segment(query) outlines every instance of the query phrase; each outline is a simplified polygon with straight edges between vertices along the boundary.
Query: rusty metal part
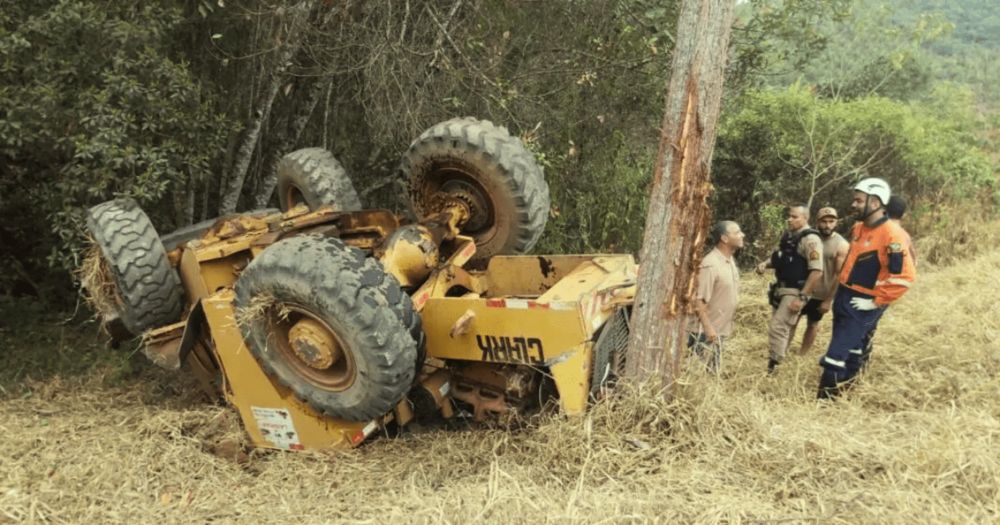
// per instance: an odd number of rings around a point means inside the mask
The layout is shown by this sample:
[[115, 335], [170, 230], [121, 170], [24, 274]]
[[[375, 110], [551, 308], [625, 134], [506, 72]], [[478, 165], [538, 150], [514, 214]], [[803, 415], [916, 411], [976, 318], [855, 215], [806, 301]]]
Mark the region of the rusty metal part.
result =
[[211, 340], [207, 327], [202, 330], [200, 337], [194, 344], [188, 358], [184, 360], [183, 366], [189, 371], [196, 380], [198, 387], [210, 402], [218, 402], [223, 400], [222, 384], [223, 380], [218, 363], [215, 359]]
[[427, 215], [420, 222], [431, 231], [435, 242], [439, 244], [445, 240], [452, 240], [459, 236], [466, 223], [470, 218], [472, 213], [467, 202], [463, 200], [450, 197], [446, 195], [439, 195], [435, 200], [434, 213]]
[[156, 365], [169, 370], [175, 370], [180, 369], [201, 336], [205, 315], [201, 303], [197, 301], [184, 320], [147, 332], [143, 338], [144, 345], [143, 353]]
[[471, 405], [475, 421], [482, 421], [494, 416], [524, 409], [537, 393], [540, 382], [540, 373], [530, 368], [518, 366], [501, 366], [472, 363], [453, 370], [451, 396], [458, 400]]
[[320, 370], [328, 368], [343, 357], [343, 353], [334, 336], [319, 322], [311, 318], [303, 318], [292, 326], [288, 334], [289, 343], [292, 349], [299, 358], [309, 366], [315, 369]]
[[331, 327], [306, 309], [295, 304], [283, 303], [269, 308], [263, 315], [267, 316], [275, 349], [279, 354], [299, 376], [313, 384], [330, 391], [343, 391], [350, 387], [356, 378], [357, 370], [352, 352]]
[[456, 320], [449, 332], [449, 337], [454, 338], [458, 336], [467, 334], [471, 326], [475, 319], [476, 315], [474, 310], [469, 309], [461, 316]]
[[452, 387], [451, 374], [445, 369], [440, 369], [435, 372], [427, 376], [420, 382], [420, 386], [428, 395], [432, 399], [435, 406], [444, 418], [448, 419], [454, 416], [453, 406], [450, 398], [452, 391]]
[[180, 350], [184, 332], [187, 325], [187, 320], [182, 321], [146, 332], [143, 337], [144, 346], [143, 353], [157, 366], [170, 370], [175, 370], [181, 367]]
[[470, 291], [480, 294], [485, 293], [487, 285], [485, 281], [477, 276], [468, 272], [461, 268], [475, 253], [476, 245], [472, 238], [464, 236], [457, 236], [455, 241], [457, 245], [448, 258], [440, 267], [438, 271], [434, 272], [412, 295], [414, 307], [417, 311], [421, 310], [429, 299], [433, 297], [444, 297], [454, 286], [461, 286]]
[[439, 254], [438, 245], [434, 240], [432, 233], [425, 227], [419, 224], [410, 224], [399, 228], [391, 234], [384, 244], [384, 248], [377, 254], [387, 272], [395, 277], [403, 287], [411, 287], [421, 285], [439, 263]]
[[461, 382], [455, 384], [451, 395], [456, 399], [471, 405], [473, 409], [473, 416], [475, 421], [485, 421], [491, 417], [506, 414], [511, 411], [504, 396], [501, 392], [472, 384]]
[[404, 399], [397, 404], [397, 405], [393, 411], [394, 418], [398, 426], [402, 427], [406, 425], [415, 418], [414, 412], [408, 400]]

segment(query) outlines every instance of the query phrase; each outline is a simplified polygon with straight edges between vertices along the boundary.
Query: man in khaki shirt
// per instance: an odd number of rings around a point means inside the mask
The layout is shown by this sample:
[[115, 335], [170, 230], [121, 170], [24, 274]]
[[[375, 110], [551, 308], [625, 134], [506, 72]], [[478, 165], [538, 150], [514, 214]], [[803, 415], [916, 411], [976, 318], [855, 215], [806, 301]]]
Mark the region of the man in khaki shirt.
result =
[[733, 254], [744, 246], [744, 234], [737, 223], [730, 221], [721, 221], [713, 227], [710, 240], [715, 242], [714, 248], [702, 259], [698, 275], [698, 286], [694, 303], [696, 316], [689, 321], [688, 346], [705, 361], [709, 370], [717, 374], [721, 367], [722, 342], [732, 334], [733, 320], [738, 302], [739, 286], [739, 273]]
[[[815, 340], [819, 322], [830, 309], [837, 286], [839, 273], [849, 249], [849, 242], [835, 231], [839, 220], [837, 212], [833, 207], [824, 207], [819, 210], [816, 225], [823, 243], [823, 271], [821, 281], [802, 310], [801, 315], [807, 317], [807, 325], [799, 354], [807, 354]], [[793, 339], [795, 330], [793, 327], [792, 334]]]
[[755, 270], [761, 275], [766, 268], [774, 268], [777, 280], [777, 301], [773, 304], [774, 308], [769, 326], [769, 350], [768, 373], [773, 373], [778, 365], [784, 360], [794, 328], [798, 321], [801, 311], [818, 286], [823, 270], [823, 250], [822, 243], [817, 231], [808, 227], [809, 214], [808, 207], [801, 205], [795, 205], [788, 208], [786, 233], [782, 237], [779, 247], [768, 261], [760, 263]]

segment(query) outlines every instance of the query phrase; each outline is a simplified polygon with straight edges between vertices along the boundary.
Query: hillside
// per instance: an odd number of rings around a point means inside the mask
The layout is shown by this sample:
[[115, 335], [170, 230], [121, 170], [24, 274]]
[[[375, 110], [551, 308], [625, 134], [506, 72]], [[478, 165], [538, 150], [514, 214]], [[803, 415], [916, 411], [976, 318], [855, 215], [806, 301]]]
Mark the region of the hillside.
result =
[[[775, 379], [764, 376], [766, 307], [761, 279], [747, 277], [737, 332], [721, 380], [706, 376], [694, 366], [684, 373], [678, 401], [665, 406], [645, 392], [627, 392], [612, 402], [602, 402], [585, 418], [538, 417], [517, 430], [485, 429], [415, 432], [401, 439], [380, 439], [352, 452], [322, 455], [241, 452], [233, 445], [242, 433], [231, 410], [193, 403], [182, 379], [143, 365], [136, 373], [121, 369], [121, 354], [98, 348], [90, 334], [28, 324], [0, 330], [2, 384], [0, 418], [6, 453], [0, 456], [0, 521], [69, 523], [292, 522], [588, 522], [635, 521], [885, 523], [985, 523], [1000, 520], [1000, 401], [1000, 306], [982, 294], [1000, 280], [1000, 252], [992, 252], [962, 266], [924, 272], [914, 290], [886, 314], [878, 334], [876, 356], [869, 376], [842, 402], [821, 405], [814, 401], [818, 354], [792, 359]], [[55, 369], [33, 371], [17, 350], [47, 344]]]
[[996, 105], [997, 99], [995, 86], [1000, 79], [1000, 72], [995, 65], [1000, 57], [1000, 13], [995, 2], [988, 0], [911, 0], [894, 4], [894, 21], [905, 27], [913, 27], [920, 16], [930, 14], [939, 16], [954, 26], [951, 31], [928, 44], [927, 49], [933, 60], [933, 76], [938, 79], [966, 83], [973, 87], [982, 98]]

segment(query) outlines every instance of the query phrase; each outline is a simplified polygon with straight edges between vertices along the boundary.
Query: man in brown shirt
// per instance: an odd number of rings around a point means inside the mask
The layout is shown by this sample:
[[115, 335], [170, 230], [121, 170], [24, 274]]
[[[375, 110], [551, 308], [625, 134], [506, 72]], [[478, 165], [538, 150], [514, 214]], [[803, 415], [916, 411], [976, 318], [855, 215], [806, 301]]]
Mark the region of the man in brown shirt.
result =
[[699, 270], [697, 291], [694, 304], [696, 316], [689, 321], [688, 346], [705, 361], [710, 371], [717, 373], [721, 367], [721, 354], [723, 341], [731, 335], [733, 327], [733, 320], [738, 302], [739, 286], [739, 273], [733, 254], [744, 246], [744, 234], [737, 223], [730, 221], [721, 221], [712, 228], [710, 241], [714, 241], [715, 246], [702, 260]]
[[[807, 324], [799, 354], [807, 354], [815, 340], [819, 322], [825, 314], [830, 310], [835, 291], [837, 287], [839, 273], [849, 249], [849, 242], [835, 231], [839, 220], [836, 210], [830, 206], [819, 209], [816, 225], [823, 243], [823, 271], [821, 281], [814, 289], [812, 296], [801, 311], [801, 315], [807, 317]], [[791, 332], [793, 339], [795, 330]]]
[[780, 242], [779, 249], [775, 251], [770, 259], [759, 264], [756, 270], [760, 275], [768, 268], [774, 268], [777, 280], [777, 302], [773, 304], [773, 311], [768, 331], [769, 345], [768, 373], [773, 373], [778, 365], [784, 360], [794, 328], [798, 321], [800, 312], [816, 289], [823, 271], [823, 247], [817, 231], [808, 227], [809, 209], [801, 204], [788, 207], [787, 222], [787, 230]]

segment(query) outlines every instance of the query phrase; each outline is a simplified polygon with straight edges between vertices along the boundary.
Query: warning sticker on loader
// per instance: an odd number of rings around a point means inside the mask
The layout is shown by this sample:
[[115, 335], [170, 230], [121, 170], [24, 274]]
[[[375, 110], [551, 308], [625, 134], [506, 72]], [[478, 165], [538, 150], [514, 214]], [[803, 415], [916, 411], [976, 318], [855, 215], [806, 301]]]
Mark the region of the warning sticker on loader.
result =
[[299, 436], [292, 421], [290, 413], [285, 409], [251, 407], [257, 426], [263, 438], [272, 443], [275, 447], [287, 450], [299, 450], [303, 448], [299, 441]]

